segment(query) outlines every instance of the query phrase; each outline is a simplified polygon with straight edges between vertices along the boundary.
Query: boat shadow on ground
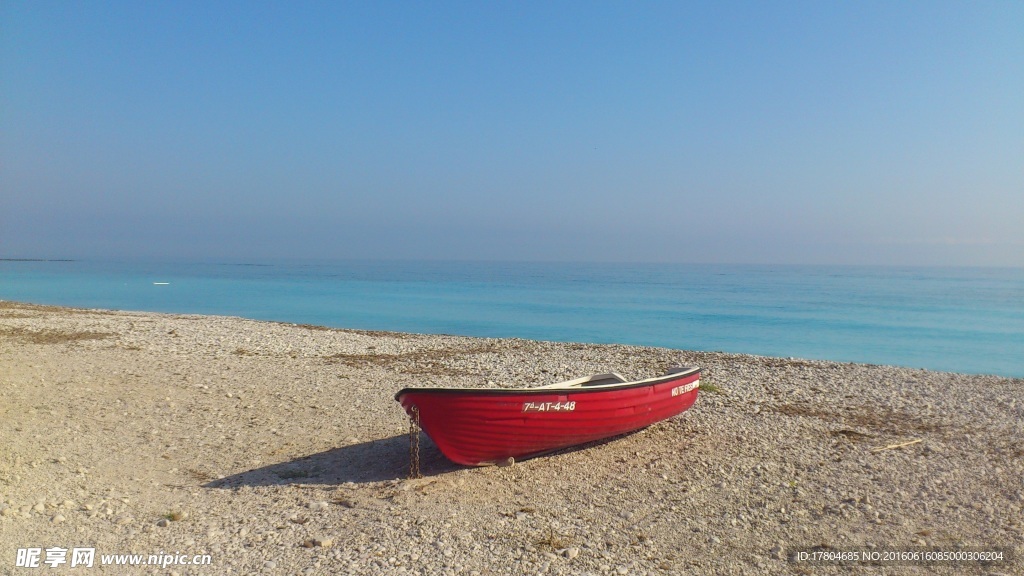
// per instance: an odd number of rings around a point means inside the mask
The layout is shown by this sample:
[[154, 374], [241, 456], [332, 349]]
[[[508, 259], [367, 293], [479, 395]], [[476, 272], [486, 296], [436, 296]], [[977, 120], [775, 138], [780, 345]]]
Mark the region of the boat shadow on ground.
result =
[[[317, 485], [330, 485], [349, 483], [368, 483], [407, 478], [410, 471], [410, 456], [409, 435], [403, 434], [388, 438], [369, 441], [333, 449], [283, 462], [238, 473], [203, 484], [205, 488], [232, 488], [248, 486]], [[423, 476], [438, 476], [465, 468], [447, 460], [428, 437], [421, 432], [419, 440], [420, 456], [420, 471]]]
[[[235, 488], [245, 486], [330, 485], [349, 483], [369, 483], [409, 478], [410, 468], [410, 448], [408, 435], [402, 434], [388, 438], [368, 441], [338, 448], [280, 463], [253, 469], [202, 484], [206, 488]], [[447, 459], [424, 432], [419, 432], [420, 472], [423, 477], [440, 476], [467, 468]], [[615, 442], [642, 432], [638, 430], [534, 456], [541, 458], [587, 450]]]

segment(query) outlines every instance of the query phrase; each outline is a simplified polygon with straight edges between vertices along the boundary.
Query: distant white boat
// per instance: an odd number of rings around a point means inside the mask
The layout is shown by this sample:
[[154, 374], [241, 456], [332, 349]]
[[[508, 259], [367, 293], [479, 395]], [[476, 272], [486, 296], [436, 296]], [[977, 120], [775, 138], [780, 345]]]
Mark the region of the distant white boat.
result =
[[168, 285], [171, 283], [167, 282], [153, 282], [153, 285]]

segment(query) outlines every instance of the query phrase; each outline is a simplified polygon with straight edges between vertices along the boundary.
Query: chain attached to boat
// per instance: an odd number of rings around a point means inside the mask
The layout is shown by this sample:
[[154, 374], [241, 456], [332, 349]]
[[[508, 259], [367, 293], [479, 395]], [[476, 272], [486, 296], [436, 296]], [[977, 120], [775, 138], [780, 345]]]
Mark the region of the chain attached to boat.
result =
[[410, 420], [409, 432], [410, 452], [410, 466], [409, 479], [421, 478], [420, 468], [419, 441], [419, 430], [420, 420], [418, 407], [413, 404], [410, 408], [410, 412], [409, 416]]

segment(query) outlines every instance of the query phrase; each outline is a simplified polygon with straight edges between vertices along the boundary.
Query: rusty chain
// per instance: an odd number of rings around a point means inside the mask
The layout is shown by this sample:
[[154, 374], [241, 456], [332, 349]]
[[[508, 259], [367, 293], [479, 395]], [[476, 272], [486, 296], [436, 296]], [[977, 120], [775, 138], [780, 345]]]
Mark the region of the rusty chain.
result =
[[410, 466], [409, 479], [422, 478], [420, 470], [419, 443], [419, 427], [420, 423], [418, 406], [412, 405], [409, 412], [410, 422], [409, 430], [410, 454]]

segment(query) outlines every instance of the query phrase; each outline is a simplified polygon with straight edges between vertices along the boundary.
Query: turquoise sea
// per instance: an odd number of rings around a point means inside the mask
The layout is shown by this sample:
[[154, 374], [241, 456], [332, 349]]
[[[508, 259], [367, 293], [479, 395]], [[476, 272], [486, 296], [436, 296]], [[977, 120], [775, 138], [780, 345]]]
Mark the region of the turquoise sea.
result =
[[226, 315], [348, 328], [603, 343], [622, 343], [686, 349], [898, 365], [936, 370], [1024, 377], [1024, 269], [644, 264], [473, 262], [176, 262], [0, 261], [0, 299], [80, 307]]

